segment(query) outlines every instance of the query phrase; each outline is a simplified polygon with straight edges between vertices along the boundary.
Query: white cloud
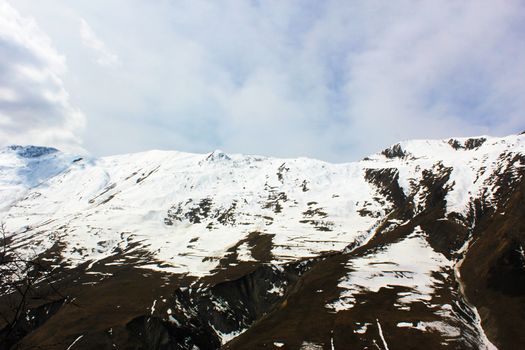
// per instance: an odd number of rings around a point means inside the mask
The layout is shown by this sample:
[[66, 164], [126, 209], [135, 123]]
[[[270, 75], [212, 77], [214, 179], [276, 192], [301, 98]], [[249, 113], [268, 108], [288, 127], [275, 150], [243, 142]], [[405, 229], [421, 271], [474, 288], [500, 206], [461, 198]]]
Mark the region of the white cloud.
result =
[[[30, 0], [17, 0], [16, 5], [21, 12], [33, 15], [68, 58], [69, 71], [64, 76], [74, 101], [90, 116], [85, 135], [86, 147], [96, 154], [110, 154], [156, 148], [165, 148], [199, 152], [220, 148], [228, 152], [260, 153], [278, 156], [308, 156], [339, 161], [357, 159], [401, 139], [487, 134], [501, 135], [525, 129], [525, 79], [525, 14], [523, 2], [514, 0], [496, 2], [491, 0], [465, 1], [369, 1], [361, 2], [337, 0], [317, 1], [293, 0], [282, 2], [224, 0], [220, 2], [180, 0], [150, 3], [139, 0], [72, 2], [65, 0], [51, 0], [52, 4]], [[102, 62], [113, 62], [114, 51], [123, 59], [102, 69], [85, 50], [87, 44]], [[78, 41], [79, 17], [84, 19], [84, 41]], [[103, 40], [98, 39], [86, 23], [91, 23]], [[103, 42], [111, 43], [110, 51]]]
[[383, 140], [392, 142], [400, 138], [442, 137], [480, 133], [501, 134], [516, 132], [524, 127], [525, 104], [514, 99], [517, 91], [525, 93], [525, 81], [511, 78], [525, 74], [525, 46], [519, 35], [523, 21], [523, 6], [517, 2], [468, 1], [464, 2], [422, 2], [412, 8], [409, 2], [401, 6], [376, 13], [379, 18], [391, 18], [382, 26], [378, 26], [373, 38], [367, 38], [365, 47], [348, 57], [345, 67], [350, 78], [345, 80], [345, 92], [348, 99], [346, 116], [351, 119], [353, 128], [360, 131], [354, 138], [361, 144], [374, 144]]
[[104, 42], [99, 39], [91, 27], [86, 21], [85, 19], [81, 18], [80, 21], [80, 33], [83, 44], [87, 47], [91, 49], [96, 53], [97, 57], [96, 62], [101, 65], [112, 65], [118, 63], [118, 56], [114, 53], [109, 50]]
[[0, 145], [17, 143], [22, 144], [53, 145], [69, 151], [82, 152], [79, 134], [83, 128], [85, 119], [82, 113], [70, 103], [68, 94], [64, 87], [61, 77], [66, 71], [65, 58], [55, 50], [49, 38], [39, 28], [33, 19], [21, 16], [7, 1], [0, 0]]

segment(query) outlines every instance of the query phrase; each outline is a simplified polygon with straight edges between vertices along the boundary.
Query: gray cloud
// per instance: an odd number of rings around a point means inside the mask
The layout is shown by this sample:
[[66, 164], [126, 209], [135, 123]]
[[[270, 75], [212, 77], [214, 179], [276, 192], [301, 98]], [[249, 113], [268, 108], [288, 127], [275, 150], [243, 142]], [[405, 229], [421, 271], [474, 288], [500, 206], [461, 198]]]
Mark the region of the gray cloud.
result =
[[0, 144], [27, 143], [58, 146], [65, 150], [78, 152], [82, 151], [78, 133], [84, 124], [84, 118], [80, 111], [71, 105], [68, 94], [64, 87], [61, 76], [65, 71], [65, 58], [56, 52], [47, 36], [41, 31], [33, 20], [23, 17], [5, 1], [0, 1]]

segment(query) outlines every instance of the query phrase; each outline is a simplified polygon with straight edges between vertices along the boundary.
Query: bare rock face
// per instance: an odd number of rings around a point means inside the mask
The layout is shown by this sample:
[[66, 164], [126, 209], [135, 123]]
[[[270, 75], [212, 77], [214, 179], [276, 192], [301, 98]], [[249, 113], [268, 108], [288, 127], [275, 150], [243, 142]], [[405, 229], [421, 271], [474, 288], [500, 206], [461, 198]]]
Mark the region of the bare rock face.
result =
[[395, 144], [395, 145], [382, 151], [381, 154], [388, 158], [392, 159], [393, 158], [403, 158], [407, 156], [407, 152], [403, 150], [400, 144]]
[[219, 150], [206, 155], [156, 151], [96, 159], [67, 155], [53, 149], [15, 146], [0, 150], [0, 218], [3, 224], [3, 252], [0, 256], [0, 349], [202, 349], [516, 349], [525, 343], [525, 191], [525, 135], [515, 135], [502, 138], [483, 137], [402, 142], [356, 163], [333, 164], [307, 159], [278, 159], [255, 156], [227, 155]]
[[57, 148], [48, 147], [32, 146], [28, 146], [12, 145], [7, 147], [7, 150], [16, 152], [17, 155], [24, 158], [35, 158], [40, 157], [58, 152]]

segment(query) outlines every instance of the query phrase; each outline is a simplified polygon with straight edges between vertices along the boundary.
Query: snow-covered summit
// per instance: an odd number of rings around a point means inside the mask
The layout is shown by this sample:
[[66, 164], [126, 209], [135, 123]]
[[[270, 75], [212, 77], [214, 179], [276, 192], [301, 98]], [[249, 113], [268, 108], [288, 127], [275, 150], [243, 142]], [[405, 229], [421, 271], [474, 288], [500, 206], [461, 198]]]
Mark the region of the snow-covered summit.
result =
[[22, 199], [29, 190], [40, 185], [68, 168], [78, 156], [65, 154], [54, 148], [49, 147], [12, 145], [4, 148], [0, 149], [0, 219], [18, 200]]
[[232, 159], [225, 153], [221, 150], [215, 150], [206, 157], [206, 161], [212, 162], [223, 161], [228, 161]]
[[430, 157], [434, 158], [443, 157], [457, 157], [457, 151], [462, 152], [477, 152], [481, 154], [494, 151], [497, 152], [504, 148], [517, 146], [519, 147], [523, 142], [523, 134], [513, 135], [501, 138], [486, 136], [487, 135], [467, 138], [455, 138], [431, 140], [424, 139], [418, 140], [411, 140], [399, 142], [366, 159], [381, 157], [385, 157], [390, 159], [397, 158], [403, 158]]

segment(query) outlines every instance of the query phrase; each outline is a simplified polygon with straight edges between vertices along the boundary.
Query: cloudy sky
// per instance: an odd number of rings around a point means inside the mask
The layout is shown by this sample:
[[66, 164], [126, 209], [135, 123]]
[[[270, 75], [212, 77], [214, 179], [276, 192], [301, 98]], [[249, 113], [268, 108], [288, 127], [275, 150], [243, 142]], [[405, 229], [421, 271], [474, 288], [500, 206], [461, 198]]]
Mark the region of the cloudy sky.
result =
[[109, 0], [0, 0], [0, 145], [13, 143], [51, 145], [71, 152], [86, 152], [98, 156], [152, 149], [169, 149], [194, 152], [206, 152], [219, 148], [227, 152], [259, 154], [287, 157], [305, 156], [338, 162], [355, 160], [397, 141], [414, 138], [439, 138], [485, 134], [499, 136], [525, 130], [525, 1], [492, 1], [346, 1], [291, 0], [285, 1]]

